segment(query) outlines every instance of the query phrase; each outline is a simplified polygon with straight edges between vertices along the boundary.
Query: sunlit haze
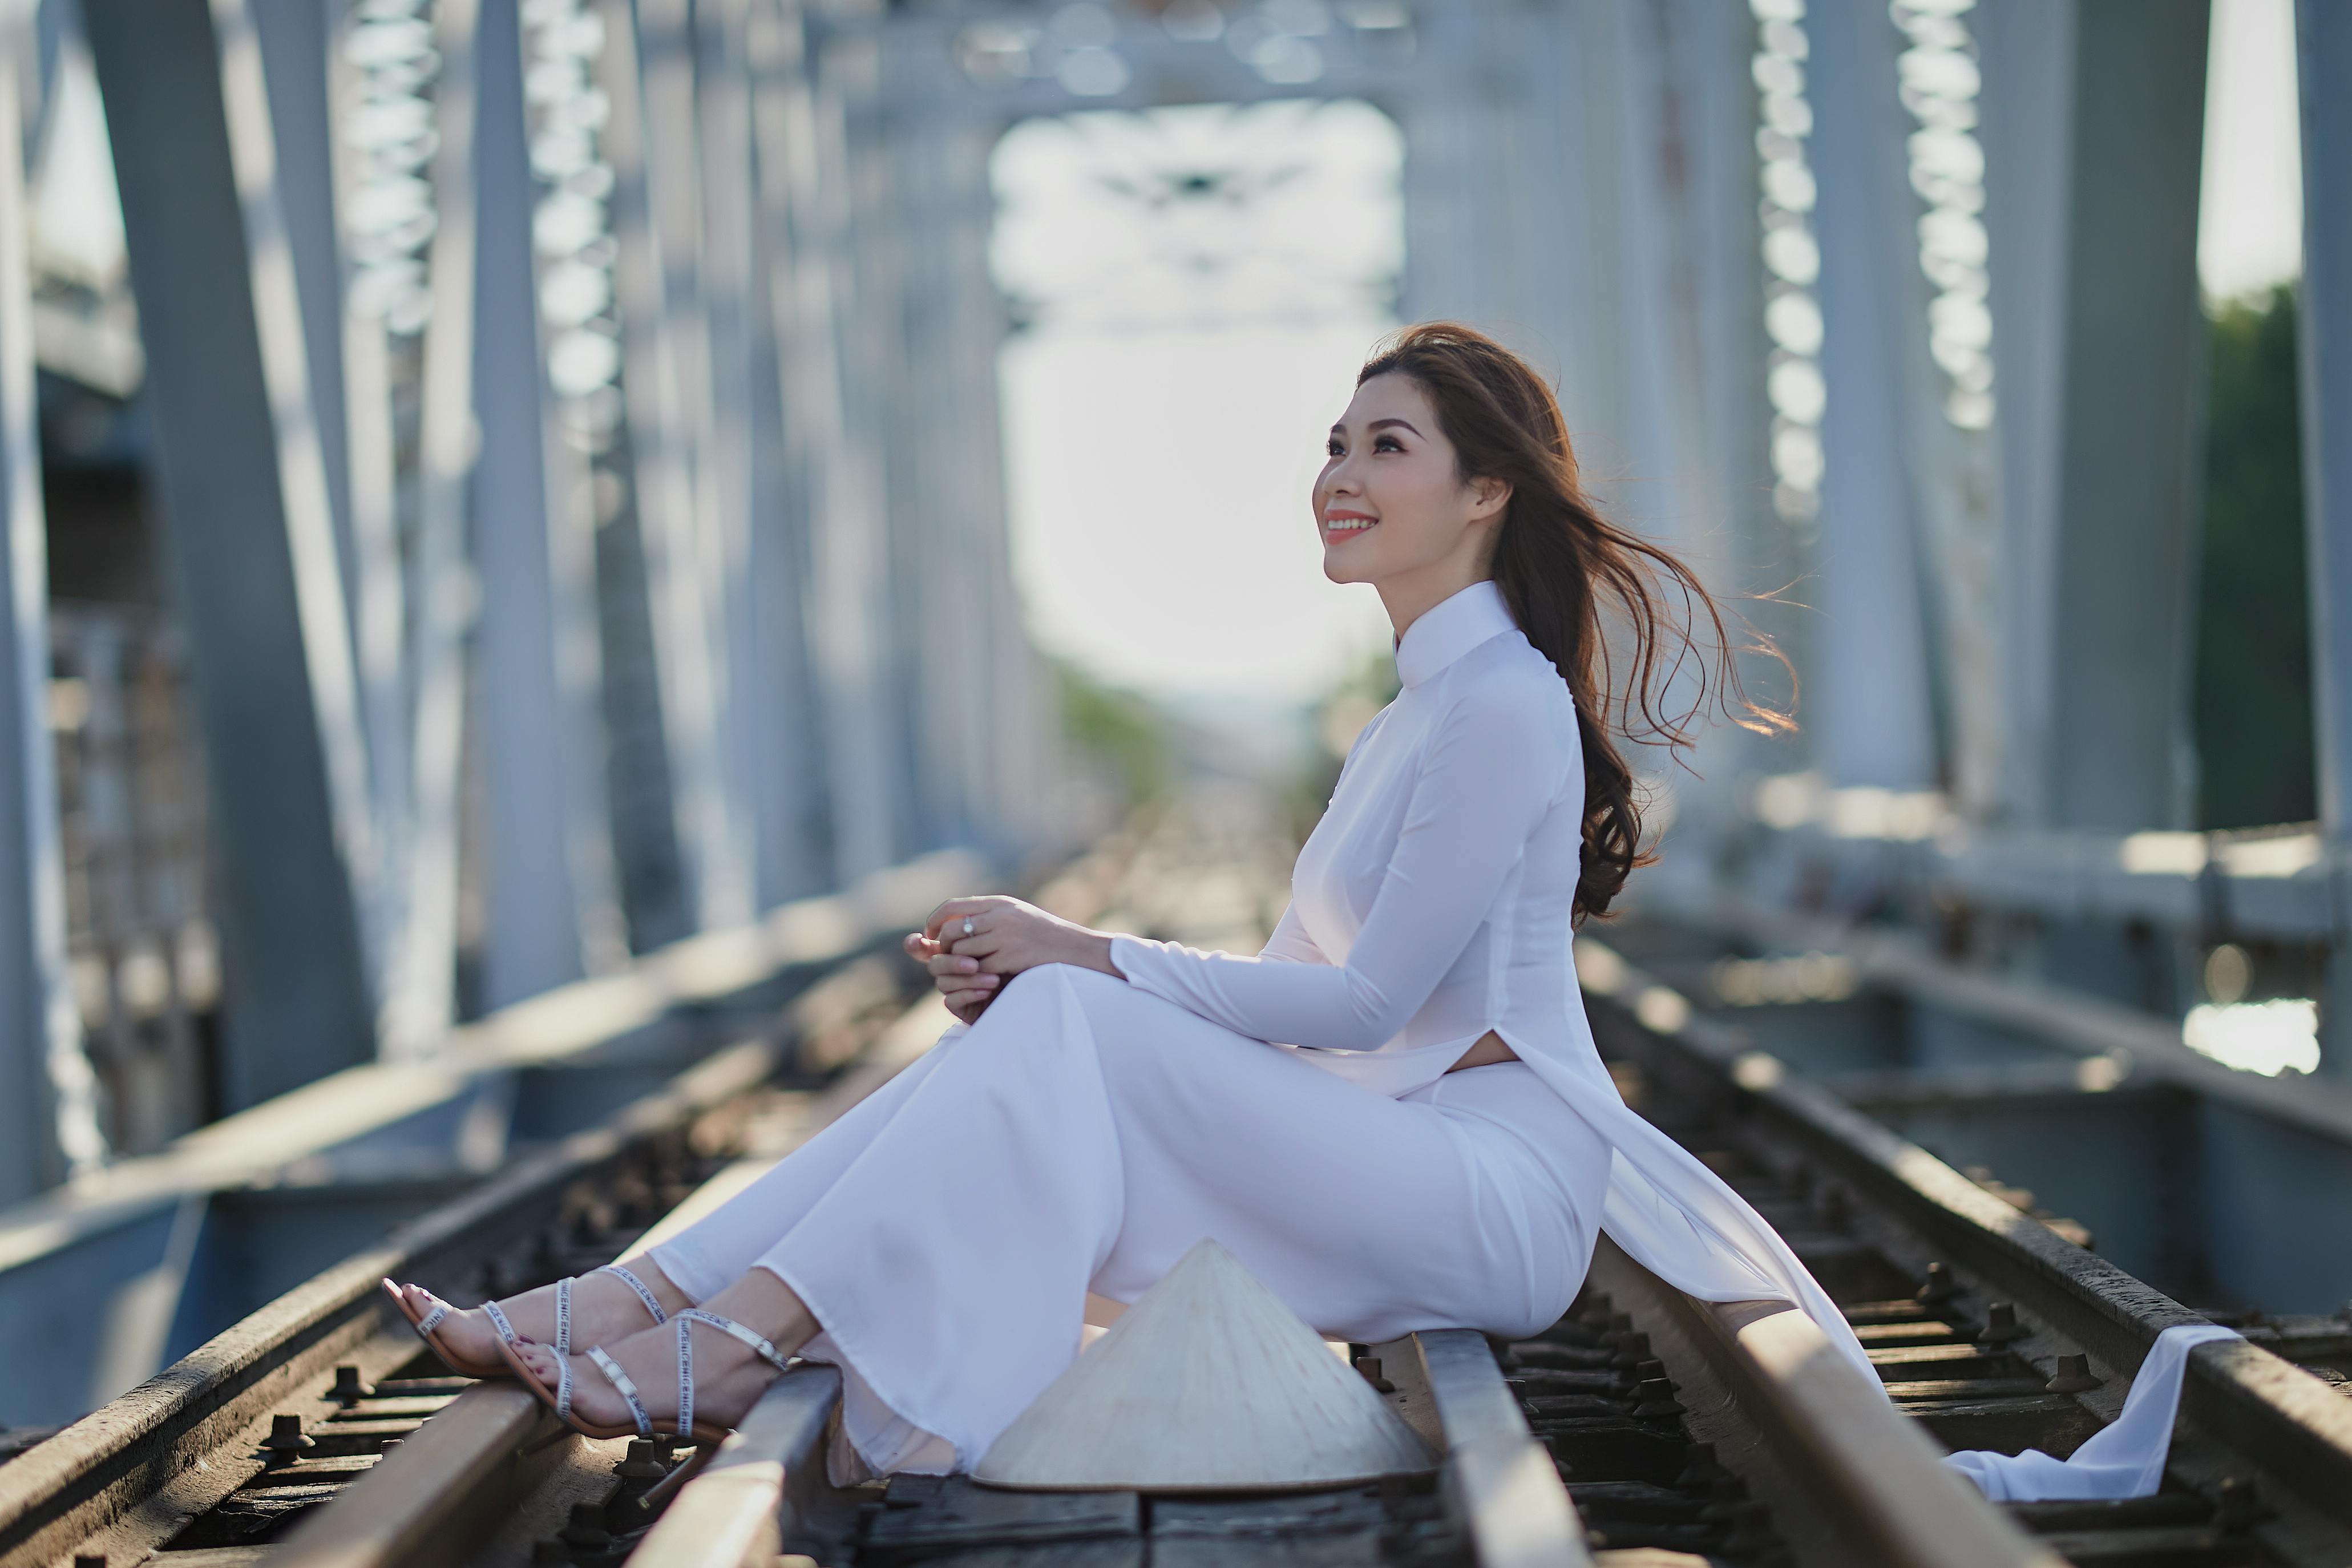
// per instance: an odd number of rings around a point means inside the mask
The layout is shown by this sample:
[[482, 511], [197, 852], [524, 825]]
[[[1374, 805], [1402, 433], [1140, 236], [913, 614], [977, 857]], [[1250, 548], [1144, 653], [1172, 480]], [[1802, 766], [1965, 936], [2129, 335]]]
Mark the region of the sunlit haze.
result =
[[996, 274], [1035, 320], [1009, 343], [1001, 361], [1015, 571], [1037, 641], [1112, 681], [1158, 692], [1299, 701], [1325, 691], [1346, 668], [1389, 643], [1388, 623], [1371, 589], [1326, 582], [1308, 499], [1329, 426], [1347, 405], [1356, 372], [1377, 337], [1396, 324], [1387, 302], [1402, 257], [1401, 143], [1392, 121], [1365, 104], [1296, 102], [1239, 111], [1217, 107], [1029, 123], [1009, 133], [995, 160], [995, 184], [1004, 205], [995, 247]]
[[2199, 244], [2200, 275], [2207, 295], [2225, 300], [2298, 277], [2301, 269], [2301, 168], [2293, 0], [2216, 0], [2213, 6]]
[[1346, 405], [1355, 372], [1379, 322], [1286, 332], [1243, 330], [1129, 337], [1063, 336], [1015, 343], [1003, 359], [1016, 572], [1039, 641], [1117, 682], [1150, 689], [1307, 699], [1329, 687], [1345, 668], [1387, 641], [1387, 620], [1371, 588], [1325, 581], [1307, 493], [1323, 459], [1324, 432]]

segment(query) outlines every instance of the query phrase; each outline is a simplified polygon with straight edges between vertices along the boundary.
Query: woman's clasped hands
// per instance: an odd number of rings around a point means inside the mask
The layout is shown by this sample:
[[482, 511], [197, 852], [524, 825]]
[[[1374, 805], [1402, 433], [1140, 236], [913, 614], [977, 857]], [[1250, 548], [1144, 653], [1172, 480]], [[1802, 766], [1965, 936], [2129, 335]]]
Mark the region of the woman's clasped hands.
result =
[[1118, 976], [1110, 958], [1111, 936], [1057, 917], [1018, 899], [1001, 895], [950, 899], [932, 911], [921, 931], [908, 933], [903, 945], [909, 955], [926, 966], [950, 1013], [966, 1025], [974, 1022], [1013, 975], [1044, 963], [1068, 963]]

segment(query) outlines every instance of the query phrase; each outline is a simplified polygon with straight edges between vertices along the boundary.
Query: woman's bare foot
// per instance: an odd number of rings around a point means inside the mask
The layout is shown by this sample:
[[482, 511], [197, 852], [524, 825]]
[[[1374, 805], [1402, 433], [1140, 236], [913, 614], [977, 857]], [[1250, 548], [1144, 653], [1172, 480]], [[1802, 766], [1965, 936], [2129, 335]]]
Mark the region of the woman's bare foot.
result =
[[[623, 1280], [610, 1273], [593, 1272], [575, 1279], [572, 1295], [572, 1342], [576, 1350], [609, 1342], [647, 1327], [652, 1321], [643, 1303]], [[500, 1336], [485, 1310], [453, 1310], [436, 1331], [454, 1353], [478, 1363], [498, 1364]], [[556, 1288], [552, 1284], [497, 1301], [518, 1334], [527, 1340], [551, 1343], [556, 1334]], [[637, 1258], [626, 1267], [652, 1290], [666, 1312], [673, 1313], [693, 1303], [648, 1258]], [[415, 1311], [426, 1314], [442, 1300], [422, 1286], [404, 1285], [401, 1291]]]
[[[706, 1324], [690, 1325], [696, 1423], [731, 1428], [740, 1423], [778, 1371], [727, 1332]], [[705, 1310], [735, 1321], [770, 1340], [780, 1355], [787, 1356], [814, 1335], [819, 1326], [797, 1296], [774, 1275], [756, 1268], [742, 1280], [701, 1304]], [[603, 1347], [636, 1385], [638, 1395], [657, 1433], [675, 1432], [679, 1407], [676, 1327], [668, 1324], [641, 1331]], [[583, 1353], [572, 1357], [573, 1413], [585, 1425], [631, 1427], [635, 1419], [624, 1396]], [[519, 1348], [518, 1360], [549, 1389], [558, 1385], [560, 1362], [550, 1345], [535, 1343]]]

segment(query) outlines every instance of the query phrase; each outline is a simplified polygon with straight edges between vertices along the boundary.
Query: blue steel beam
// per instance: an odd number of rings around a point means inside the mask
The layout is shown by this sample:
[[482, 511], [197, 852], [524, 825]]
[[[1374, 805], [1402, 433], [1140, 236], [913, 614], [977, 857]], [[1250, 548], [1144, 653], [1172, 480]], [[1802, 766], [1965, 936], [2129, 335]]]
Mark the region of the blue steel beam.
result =
[[477, 33], [475, 399], [481, 437], [471, 499], [473, 552], [485, 601], [498, 609], [477, 623], [482, 776], [486, 783], [484, 1003], [492, 1009], [616, 965], [627, 956], [614, 879], [597, 699], [603, 657], [597, 633], [590, 478], [587, 464], [557, 430], [544, 354], [531, 231], [536, 193], [529, 158], [519, 0], [482, 0]]
[[349, 583], [355, 567], [351, 531], [351, 476], [343, 352], [344, 294], [335, 171], [338, 140], [331, 111], [331, 85], [330, 6], [321, 0], [252, 0], [252, 24], [260, 46], [278, 154], [278, 185], [299, 302], [310, 389], [317, 411], [316, 430], [344, 580]]
[[770, 226], [770, 285], [778, 300], [786, 450], [805, 515], [807, 645], [820, 721], [828, 876], [847, 879], [889, 863], [903, 797], [884, 736], [887, 697], [886, 569], [878, 519], [884, 490], [874, 432], [852, 415], [849, 326], [855, 285], [843, 87], [815, 56], [800, 0], [759, 0], [749, 20], [758, 164]]
[[[27, 271], [27, 232], [16, 75], [0, 68], [0, 1096], [6, 1103], [0, 1116], [0, 1203], [17, 1201], [104, 1157], [95, 1110], [95, 1080], [81, 1049], [81, 1026], [66, 973], [66, 914], [59, 847], [56, 756], [48, 721], [47, 576]], [[18, 27], [0, 36], [0, 45], [24, 37]]]
[[2011, 575], [2005, 626], [2011, 640], [2009, 819], [2018, 825], [2124, 832], [2185, 826], [2190, 797], [2187, 740], [2190, 562], [2195, 535], [2202, 337], [2195, 257], [2209, 15], [2207, 0], [1994, 0], [1974, 13], [1981, 19], [1991, 310], [2005, 346], [1999, 425]]
[[804, 60], [783, 47], [782, 21], [767, 0], [731, 0], [710, 10], [730, 34], [723, 48], [705, 42], [713, 69], [731, 73], [724, 94], [709, 94], [709, 111], [732, 123], [705, 128], [707, 146], [740, 138], [744, 221], [739, 236], [713, 237], [715, 258], [740, 242], [742, 279], [741, 407], [749, 438], [744, 478], [745, 567], [729, 625], [739, 668], [756, 674], [738, 702], [745, 723], [757, 900], [761, 908], [821, 888], [831, 873], [824, 752], [809, 640], [811, 492], [800, 422], [809, 416], [786, 393], [800, 373], [794, 331], [804, 260], [794, 248], [787, 170], [778, 165], [784, 154], [762, 142], [762, 127], [776, 118], [779, 95], [805, 89]]
[[[2344, 89], [2352, 68], [2352, 16], [2338, 5], [2299, 0], [2297, 16], [2304, 194], [2304, 269], [2299, 309], [2302, 451], [2321, 813], [2326, 839], [2339, 858], [2352, 830], [2352, 96]], [[2352, 1082], [2352, 941], [2338, 941], [2331, 951], [2322, 1016], [2322, 1072]], [[2352, 879], [2338, 869], [2334, 879], [2335, 929], [2352, 932]]]
[[319, 444], [257, 42], [242, 0], [90, 0], [83, 13], [103, 93], [148, 366], [166, 547], [192, 647], [195, 698], [206, 759], [228, 979], [221, 1100], [231, 1108], [249, 1105], [375, 1054], [374, 1026], [360, 910], [376, 868], [350, 644], [327, 483]]
[[599, 78], [612, 105], [604, 137], [614, 171], [613, 210], [629, 433], [636, 468], [635, 514], [647, 562], [647, 584], [686, 912], [692, 929], [707, 929], [745, 919], [751, 912], [751, 860], [728, 746], [730, 672], [724, 662], [724, 552], [702, 470], [710, 411], [709, 344], [697, 255], [700, 225], [692, 46], [684, 0], [655, 0], [641, 5], [602, 5], [607, 26]]
[[436, 222], [426, 262], [431, 311], [424, 326], [410, 557], [415, 587], [408, 670], [413, 778], [407, 795], [413, 816], [404, 837], [399, 927], [388, 952], [379, 1005], [381, 1047], [388, 1056], [416, 1056], [437, 1048], [454, 1019], [459, 879], [459, 795], [462, 782], [468, 634], [476, 616], [466, 512], [475, 449], [476, 192], [473, 152], [475, 5], [472, 0], [441, 0], [434, 8], [435, 40], [439, 57], [434, 119], [438, 142], [432, 172]]
[[1836, 784], [1916, 791], [1934, 784], [1937, 762], [1919, 548], [1921, 519], [1908, 453], [1911, 405], [1923, 392], [1912, 361], [1925, 353], [1927, 327], [1915, 233], [1918, 204], [1906, 177], [1895, 56], [1902, 38], [1875, 0], [1819, 0], [1804, 16], [1811, 54], [1805, 90], [1814, 126], [1805, 143], [1818, 194], [1812, 219], [1821, 252], [1821, 368], [1828, 394], [1821, 428], [1824, 455], [1816, 562], [1820, 618], [1805, 670], [1816, 766]]
[[748, 0], [705, 0], [692, 13], [696, 142], [701, 191], [698, 272], [709, 343], [709, 414], [699, 469], [705, 521], [724, 567], [712, 585], [723, 606], [716, 629], [728, 674], [726, 760], [748, 886], [736, 894], [764, 909], [814, 885], [816, 847], [805, 832], [809, 796], [820, 775], [812, 765], [801, 595], [806, 566], [792, 547], [804, 520], [800, 505], [779, 489], [785, 478], [776, 301], [761, 268], [789, 262], [772, 252], [756, 165]]

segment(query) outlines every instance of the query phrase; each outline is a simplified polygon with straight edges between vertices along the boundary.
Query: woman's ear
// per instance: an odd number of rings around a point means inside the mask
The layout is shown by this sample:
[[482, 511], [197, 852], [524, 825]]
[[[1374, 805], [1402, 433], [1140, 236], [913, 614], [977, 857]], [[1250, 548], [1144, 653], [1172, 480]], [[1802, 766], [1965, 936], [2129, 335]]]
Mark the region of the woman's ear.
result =
[[1500, 515], [1509, 501], [1514, 488], [1508, 480], [1494, 478], [1482, 478], [1472, 480], [1474, 498], [1473, 520], [1482, 521]]

